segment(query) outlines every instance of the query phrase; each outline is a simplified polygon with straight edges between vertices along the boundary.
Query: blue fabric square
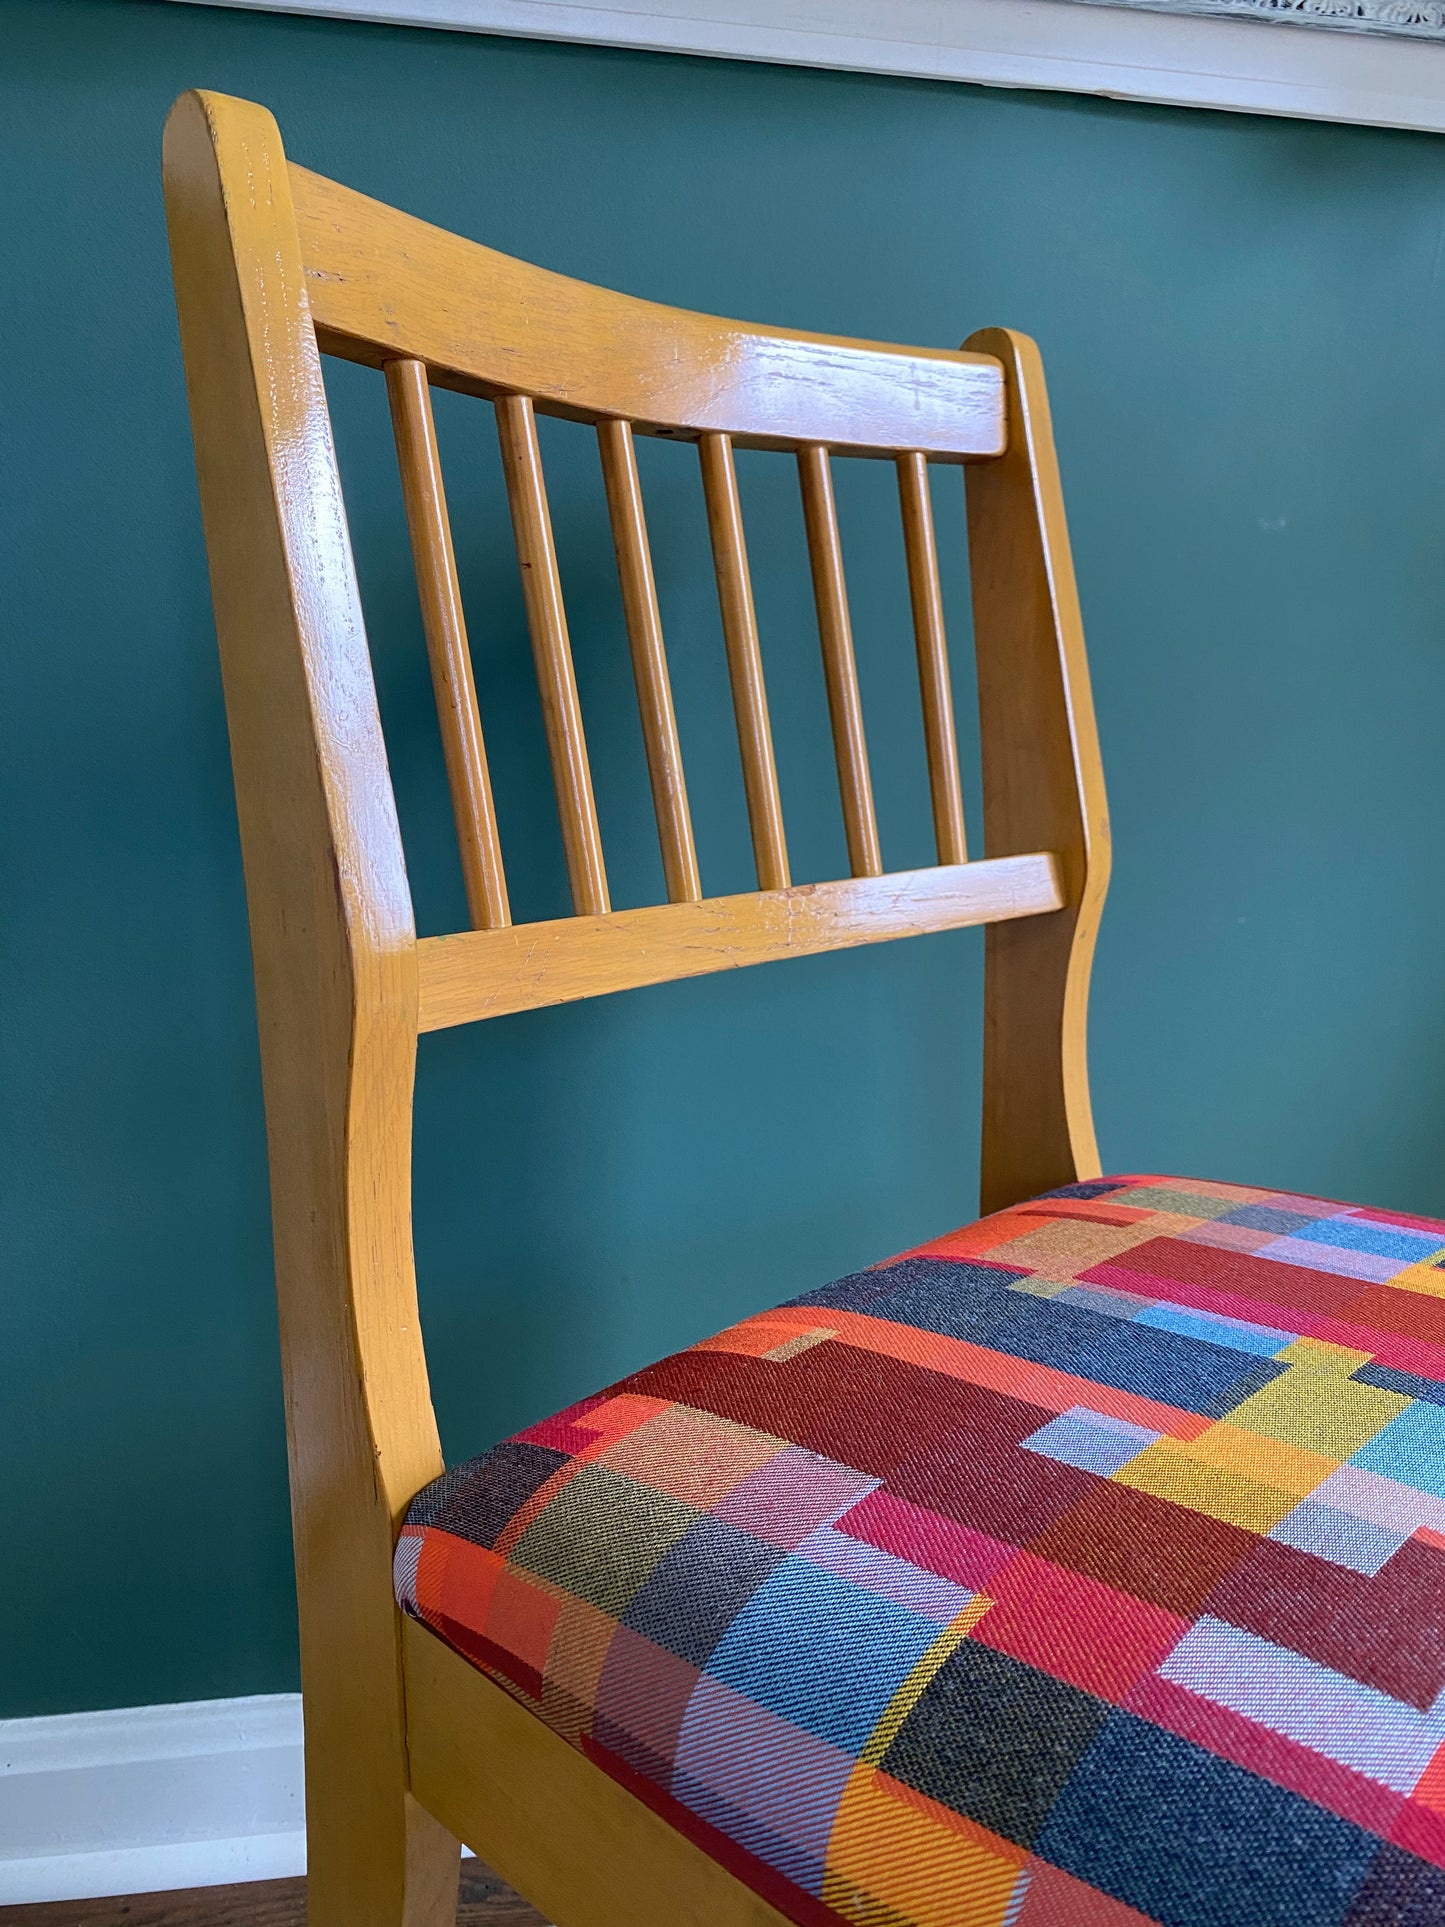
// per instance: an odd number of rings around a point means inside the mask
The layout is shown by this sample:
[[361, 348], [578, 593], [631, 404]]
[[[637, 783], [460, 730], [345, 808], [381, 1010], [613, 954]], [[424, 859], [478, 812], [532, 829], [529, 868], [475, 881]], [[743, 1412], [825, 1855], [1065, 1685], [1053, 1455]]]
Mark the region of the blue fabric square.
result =
[[790, 1557], [751, 1597], [714, 1650], [706, 1673], [786, 1720], [854, 1756], [860, 1753], [897, 1689], [942, 1633], [938, 1625], [803, 1560]]
[[1404, 1410], [1352, 1456], [1351, 1463], [1439, 1497], [1445, 1497], [1445, 1410], [1433, 1403], [1417, 1402]]
[[1067, 1304], [1060, 1299], [1042, 1299], [1013, 1293], [1007, 1305], [992, 1320], [985, 1341], [991, 1348], [1013, 1356], [1071, 1372], [1076, 1370], [1075, 1360], [1097, 1341], [1101, 1332], [1115, 1329], [1121, 1321], [1078, 1305]]
[[865, 1311], [869, 1315], [904, 1322], [926, 1322], [926, 1328], [953, 1334], [954, 1325], [983, 1328], [992, 1310], [1007, 1303], [1004, 1294], [1012, 1283], [1031, 1274], [1021, 1268], [983, 1265], [959, 1261], [917, 1258], [903, 1260], [850, 1276], [789, 1301], [796, 1306], [828, 1306]]
[[1123, 1711], [1114, 1714], [1075, 1769], [1034, 1844], [1035, 1854], [1169, 1927], [1342, 1927], [1346, 1911], [1380, 1844], [1377, 1837], [1293, 1793]]
[[1332, 1507], [1305, 1500], [1274, 1527], [1268, 1537], [1372, 1577], [1409, 1536]]
[[1090, 1341], [1079, 1346], [1065, 1369], [1095, 1381], [1203, 1414], [1230, 1409], [1244, 1396], [1236, 1389], [1246, 1380], [1266, 1383], [1286, 1368], [1270, 1360], [1258, 1360], [1246, 1366], [1242, 1353], [1190, 1337], [1146, 1326], [1139, 1320], [1128, 1322], [1098, 1320], [1098, 1327]]
[[894, 1290], [896, 1274], [906, 1269], [906, 1265], [895, 1265], [851, 1274], [798, 1296], [788, 1303], [798, 1306], [827, 1306], [873, 1313], [875, 1301]]
[[1263, 1357], [1270, 1357], [1295, 1340], [1295, 1333], [1212, 1316], [1168, 1303], [1156, 1303], [1138, 1315], [1139, 1324], [1196, 1338], [1211, 1344]]
[[1078, 1182], [1041, 1194], [1045, 1198], [1062, 1199], [1089, 1200], [1121, 1191], [1137, 1184], [1138, 1180], [1101, 1179]]
[[1352, 1375], [1354, 1381], [1399, 1393], [1403, 1396], [1445, 1406], [1445, 1381], [1425, 1377], [1370, 1361], [1357, 1369]]
[[1441, 1240], [1433, 1234], [1420, 1233], [1371, 1221], [1344, 1217], [1314, 1220], [1305, 1231], [1294, 1234], [1314, 1243], [1396, 1260], [1403, 1266], [1432, 1256], [1441, 1250]]
[[787, 1556], [782, 1551], [717, 1518], [704, 1516], [667, 1552], [626, 1608], [622, 1623], [701, 1670], [717, 1644], [743, 1604]]
[[1306, 1213], [1262, 1204], [1249, 1204], [1226, 1212], [1217, 1222], [1283, 1235], [1299, 1235], [1302, 1227], [1317, 1222], [1316, 1217]]
[[1086, 1412], [1073, 1411], [1064, 1413], [1021, 1442], [1024, 1448], [1080, 1469], [1108, 1477], [1161, 1436], [1157, 1432], [1100, 1419]]
[[[895, 1291], [869, 1305], [871, 1315], [982, 1346], [1013, 1356], [1071, 1371], [1075, 1357], [1093, 1341], [1099, 1329], [1118, 1323], [1083, 1308], [1010, 1290], [1026, 1272], [941, 1262], [911, 1271]], [[946, 1274], [963, 1271], [965, 1277], [955, 1282]]]
[[1055, 1302], [1094, 1312], [1100, 1316], [1123, 1320], [1133, 1319], [1149, 1307], [1153, 1301], [1145, 1297], [1108, 1290], [1075, 1285], [1057, 1294]]

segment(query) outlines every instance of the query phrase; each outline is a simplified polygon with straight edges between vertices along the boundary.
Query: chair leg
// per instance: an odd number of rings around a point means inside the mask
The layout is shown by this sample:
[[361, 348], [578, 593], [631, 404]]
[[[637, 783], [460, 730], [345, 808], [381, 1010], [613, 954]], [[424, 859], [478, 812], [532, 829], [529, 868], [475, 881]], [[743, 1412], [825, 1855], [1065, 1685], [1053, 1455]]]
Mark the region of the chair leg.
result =
[[307, 1781], [307, 1927], [456, 1927], [460, 1863], [460, 1844], [406, 1789], [399, 1756], [395, 1772], [379, 1772], [377, 1758], [334, 1758], [313, 1770], [308, 1750]]
[[406, 1881], [401, 1918], [404, 1927], [456, 1927], [460, 1865], [460, 1843], [408, 1793], [404, 1795], [406, 1846]]

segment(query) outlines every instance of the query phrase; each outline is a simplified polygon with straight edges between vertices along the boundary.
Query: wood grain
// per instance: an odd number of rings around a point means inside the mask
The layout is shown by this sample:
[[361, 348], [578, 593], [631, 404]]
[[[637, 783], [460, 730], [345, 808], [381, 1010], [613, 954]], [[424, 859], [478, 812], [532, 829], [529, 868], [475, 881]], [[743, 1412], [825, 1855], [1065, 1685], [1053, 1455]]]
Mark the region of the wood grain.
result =
[[726, 434], [707, 434], [699, 438], [700, 465], [759, 889], [772, 890], [786, 888], [790, 879], [777, 769], [770, 724], [732, 443]]
[[698, 900], [702, 893], [673, 701], [631, 427], [626, 421], [600, 420], [597, 429], [606, 492], [668, 896], [671, 902]]
[[828, 449], [813, 444], [797, 451], [805, 524], [827, 694], [851, 873], [856, 877], [881, 875], [882, 863], [868, 758]]
[[574, 907], [579, 914], [603, 914], [610, 906], [602, 847], [532, 401], [525, 395], [502, 395], [495, 408], [502, 459], [560, 819], [567, 869]]
[[728, 432], [739, 445], [790, 448], [813, 440], [858, 453], [893, 457], [899, 447], [918, 447], [942, 461], [994, 456], [1003, 446], [1002, 376], [992, 358], [959, 352], [897, 346], [758, 327], [649, 303], [558, 275], [456, 236], [294, 165], [292, 184], [315, 321], [326, 351], [377, 366], [397, 355], [426, 361], [436, 384], [493, 398], [500, 392], [527, 392], [540, 410], [590, 422], [604, 415], [632, 421], [638, 432], [692, 439], [707, 431]]
[[1065, 907], [1055, 916], [991, 929], [986, 940], [982, 1209], [989, 1212], [1062, 1184], [1100, 1174], [1088, 1080], [1086, 1030], [1089, 977], [1110, 867], [1109, 825], [1082, 625], [1042, 366], [1036, 346], [1027, 336], [990, 328], [970, 338], [973, 345], [1000, 358], [1008, 376], [1009, 446], [1000, 461], [966, 472], [981, 729], [986, 853], [991, 859], [1042, 846], [1059, 853]]
[[1060, 908], [1064, 900], [1052, 855], [1037, 853], [1002, 860], [822, 883], [680, 904], [621, 911], [597, 918], [575, 918], [421, 940], [418, 946], [419, 1026], [423, 1031], [675, 979], [1002, 919], [1035, 917]]
[[900, 502], [918, 667], [936, 848], [940, 864], [968, 861], [950, 671], [927, 465], [922, 453], [909, 450], [898, 457]]
[[[160, 1893], [0, 1908], [0, 1927], [306, 1927], [306, 1881], [298, 1879], [250, 1882]], [[478, 1860], [462, 1860], [456, 1927], [548, 1927], [542, 1916]]]
[[498, 928], [511, 921], [496, 815], [478, 706], [425, 366], [415, 359], [388, 361], [385, 372], [404, 500], [469, 912], [474, 928]]

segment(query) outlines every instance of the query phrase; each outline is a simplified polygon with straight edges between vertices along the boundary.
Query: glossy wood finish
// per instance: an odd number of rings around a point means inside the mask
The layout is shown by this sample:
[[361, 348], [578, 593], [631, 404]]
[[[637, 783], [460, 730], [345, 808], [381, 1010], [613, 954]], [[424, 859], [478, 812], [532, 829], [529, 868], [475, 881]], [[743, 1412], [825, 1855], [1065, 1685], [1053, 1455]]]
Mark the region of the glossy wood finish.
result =
[[578, 914], [596, 915], [608, 911], [609, 901], [602, 847], [532, 402], [526, 395], [503, 395], [495, 403], [501, 452], [558, 806], [572, 901]]
[[1065, 902], [1052, 855], [1032, 855], [716, 898], [690, 905], [644, 907], [592, 919], [575, 917], [487, 932], [422, 939], [418, 945], [419, 1027], [423, 1031], [680, 978], [930, 932], [1054, 912]]
[[557, 275], [446, 232], [295, 166], [292, 181], [314, 319], [326, 351], [378, 366], [390, 357], [411, 356], [427, 362], [435, 384], [491, 397], [502, 391], [530, 394], [539, 410], [590, 422], [603, 415], [631, 421], [638, 431], [694, 439], [704, 431], [727, 432], [738, 445], [789, 448], [813, 440], [861, 454], [891, 455], [908, 445], [944, 461], [993, 456], [1003, 447], [1002, 381], [995, 362], [972, 354], [907, 348], [759, 327], [653, 304]]
[[786, 889], [790, 878], [778, 777], [769, 717], [732, 443], [728, 435], [707, 433], [699, 438], [700, 463], [759, 889]]
[[415, 1621], [404, 1623], [403, 1644], [414, 1785], [428, 1805], [462, 1831], [486, 1861], [560, 1927], [786, 1927], [785, 1918], [507, 1694]]
[[917, 657], [936, 847], [940, 864], [966, 863], [967, 851], [951, 682], [927, 464], [920, 452], [908, 451], [898, 457], [900, 501]]
[[414, 358], [388, 361], [385, 370], [405, 506], [469, 911], [474, 929], [496, 929], [511, 922], [506, 882], [457, 573], [425, 366]]
[[696, 901], [702, 894], [693, 830], [688, 807], [682, 761], [632, 433], [629, 423], [605, 418], [597, 428], [604, 479], [666, 883], [670, 902]]
[[171, 112], [163, 147], [166, 208], [229, 724], [250, 914], [269, 1146], [304, 1694], [311, 1927], [450, 1927], [456, 1904], [458, 1845], [409, 1795], [398, 1625], [389, 1580], [393, 1541], [408, 1500], [443, 1468], [418, 1321], [410, 1224], [410, 1145], [418, 1002], [413, 917], [281, 140], [268, 112], [225, 96], [184, 94]]
[[828, 450], [811, 444], [797, 451], [807, 541], [851, 874], [856, 877], [881, 875], [882, 863], [869, 766]]
[[[287, 167], [271, 116], [225, 96], [183, 96], [165, 136], [167, 208], [229, 718], [251, 920], [268, 1123], [305, 1695], [311, 1927], [451, 1927], [461, 1834], [563, 1927], [778, 1927], [770, 1908], [420, 1627], [401, 1628], [391, 1593], [391, 1547], [406, 1504], [442, 1467], [418, 1324], [410, 1222], [412, 1096], [418, 1031], [710, 971], [981, 922], [987, 936], [984, 1182], [987, 1207], [1097, 1171], [1084, 1062], [1084, 996], [1108, 864], [1107, 821], [1058, 478], [1036, 350], [1023, 338], [991, 330], [958, 355], [881, 349], [685, 316], [540, 273]], [[482, 755], [426, 389], [439, 381], [493, 398], [577, 915], [554, 923], [486, 928], [417, 942], [320, 374], [318, 341], [388, 373], [443, 722], [471, 822], [486, 827]], [[885, 876], [879, 866], [826, 445], [898, 459], [939, 849], [963, 850], [946, 658], [923, 455], [995, 456], [967, 468], [983, 742], [986, 860]], [[538, 447], [534, 399], [553, 412], [608, 419], [599, 436], [672, 902], [612, 914]], [[632, 427], [697, 437], [760, 890], [701, 901], [632, 443]], [[855, 878], [791, 887], [731, 437], [798, 449]], [[504, 885], [481, 835], [470, 883], [485, 918], [505, 907]]]
[[1008, 383], [1009, 448], [1001, 460], [968, 472], [967, 502], [981, 727], [986, 854], [992, 859], [1042, 847], [1058, 853], [1065, 908], [1035, 922], [993, 926], [986, 937], [982, 1210], [991, 1211], [1064, 1183], [1100, 1174], [1090, 1101], [1086, 1048], [1087, 990], [1110, 864], [1109, 826], [1083, 633], [1041, 360], [1031, 339], [999, 328], [970, 336], [970, 346], [1000, 357]]

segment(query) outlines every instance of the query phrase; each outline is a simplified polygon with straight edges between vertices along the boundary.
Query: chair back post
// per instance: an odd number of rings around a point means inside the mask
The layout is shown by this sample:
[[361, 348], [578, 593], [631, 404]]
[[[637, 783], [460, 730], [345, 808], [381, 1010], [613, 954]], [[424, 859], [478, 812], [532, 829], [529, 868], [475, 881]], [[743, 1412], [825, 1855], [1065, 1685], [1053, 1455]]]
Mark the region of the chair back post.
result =
[[[397, 1618], [389, 1587], [394, 1535], [408, 1499], [443, 1469], [419, 1331], [411, 1240], [410, 1131], [417, 1024], [417, 980], [412, 912], [281, 139], [268, 111], [224, 96], [188, 93], [173, 107], [163, 144], [166, 209], [225, 690], [249, 905], [267, 1117], [305, 1703], [310, 1911], [312, 1922], [440, 1921], [447, 1917], [448, 1836], [408, 1797]], [[450, 1905], [455, 1908], [456, 1850], [450, 1842]]]
[[1064, 906], [1046, 915], [989, 924], [986, 933], [981, 1211], [989, 1213], [1061, 1185], [1101, 1173], [1089, 1089], [1086, 1030], [1090, 973], [1110, 868], [1109, 822], [1081, 617], [1041, 358], [1031, 338], [993, 327], [973, 334], [964, 346], [997, 357], [1005, 372], [1007, 443], [1001, 456], [965, 469], [980, 721], [986, 855], [998, 859], [1041, 848], [1055, 853]]

